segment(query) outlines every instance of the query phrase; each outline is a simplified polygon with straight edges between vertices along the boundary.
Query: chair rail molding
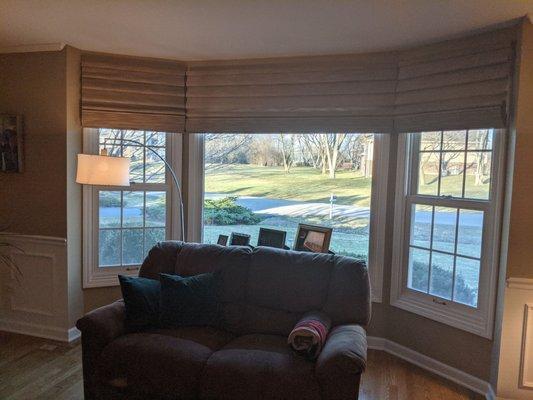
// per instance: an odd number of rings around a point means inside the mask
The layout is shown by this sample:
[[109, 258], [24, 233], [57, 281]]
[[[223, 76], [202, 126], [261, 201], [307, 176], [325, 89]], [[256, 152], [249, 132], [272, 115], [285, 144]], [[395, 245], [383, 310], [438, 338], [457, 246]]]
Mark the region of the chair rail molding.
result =
[[0, 267], [0, 329], [7, 331], [52, 339], [67, 342], [75, 340], [79, 337], [79, 332], [69, 325], [68, 272], [67, 257], [67, 242], [66, 238], [31, 235], [24, 235], [12, 233], [1, 233], [0, 239], [17, 247], [8, 248], [7, 252], [16, 263], [23, 275], [17, 278], [15, 271]]

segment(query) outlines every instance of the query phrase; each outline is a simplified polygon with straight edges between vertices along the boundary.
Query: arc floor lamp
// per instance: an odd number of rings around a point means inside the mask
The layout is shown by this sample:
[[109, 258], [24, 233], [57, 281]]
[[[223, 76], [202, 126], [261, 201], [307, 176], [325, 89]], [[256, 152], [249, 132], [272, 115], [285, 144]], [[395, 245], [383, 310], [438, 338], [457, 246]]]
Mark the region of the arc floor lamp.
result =
[[104, 142], [104, 146], [99, 155], [78, 154], [78, 161], [76, 182], [81, 184], [111, 186], [130, 186], [130, 158], [109, 155], [105, 146], [109, 143], [114, 144], [118, 143], [125, 144], [133, 144], [148, 150], [157, 156], [162, 161], [169, 172], [177, 189], [180, 221], [181, 240], [185, 241], [184, 218], [184, 211], [181, 187], [173, 169], [166, 159], [159, 154], [153, 149], [142, 143], [131, 139], [111, 138], [107, 138]]

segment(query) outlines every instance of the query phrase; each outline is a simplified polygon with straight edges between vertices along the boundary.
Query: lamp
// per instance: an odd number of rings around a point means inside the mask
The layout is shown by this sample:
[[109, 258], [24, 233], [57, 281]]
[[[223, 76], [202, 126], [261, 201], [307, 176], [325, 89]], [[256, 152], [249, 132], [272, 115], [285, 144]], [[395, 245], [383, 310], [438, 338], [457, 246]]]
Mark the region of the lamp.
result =
[[[113, 156], [109, 156], [105, 147], [99, 155], [78, 154], [78, 161], [76, 181], [77, 183], [89, 185], [114, 186], [130, 186], [130, 158]], [[115, 142], [134, 144], [152, 152], [162, 161], [169, 172], [177, 189], [178, 195], [178, 203], [180, 214], [180, 220], [181, 240], [185, 240], [183, 202], [180, 184], [174, 171], [166, 159], [159, 154], [153, 149], [140, 142], [134, 140], [117, 138], [117, 139], [106, 138], [104, 142], [104, 147], [108, 141]]]

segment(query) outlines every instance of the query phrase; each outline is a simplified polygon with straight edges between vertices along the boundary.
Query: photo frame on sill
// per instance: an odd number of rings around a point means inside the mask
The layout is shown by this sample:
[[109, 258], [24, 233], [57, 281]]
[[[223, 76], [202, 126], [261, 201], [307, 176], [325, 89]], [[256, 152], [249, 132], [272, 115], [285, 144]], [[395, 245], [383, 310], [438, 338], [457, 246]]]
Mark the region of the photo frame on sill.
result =
[[286, 236], [287, 232], [279, 230], [264, 228], [260, 228], [259, 231], [257, 246], [263, 246], [283, 249], [285, 248]]
[[233, 232], [232, 231], [230, 238], [229, 245], [238, 246], [249, 246], [250, 244], [250, 235], [241, 233]]
[[328, 253], [332, 234], [333, 228], [303, 224], [299, 224], [297, 230], [293, 249], [299, 251], [322, 253]]

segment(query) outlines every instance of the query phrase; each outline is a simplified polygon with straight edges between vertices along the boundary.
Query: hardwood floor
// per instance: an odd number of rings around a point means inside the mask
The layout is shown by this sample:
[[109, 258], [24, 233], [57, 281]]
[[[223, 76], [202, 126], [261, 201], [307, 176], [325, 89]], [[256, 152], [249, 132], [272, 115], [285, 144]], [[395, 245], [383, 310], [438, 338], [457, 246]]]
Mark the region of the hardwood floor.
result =
[[[0, 400], [19, 400], [42, 399], [59, 400], [83, 398], [82, 387], [81, 347], [79, 343], [72, 345], [26, 336], [0, 332]], [[370, 350], [368, 356], [368, 367], [363, 377], [360, 394], [360, 400], [451, 400], [480, 399], [484, 398], [453, 383], [447, 381], [383, 352]]]

